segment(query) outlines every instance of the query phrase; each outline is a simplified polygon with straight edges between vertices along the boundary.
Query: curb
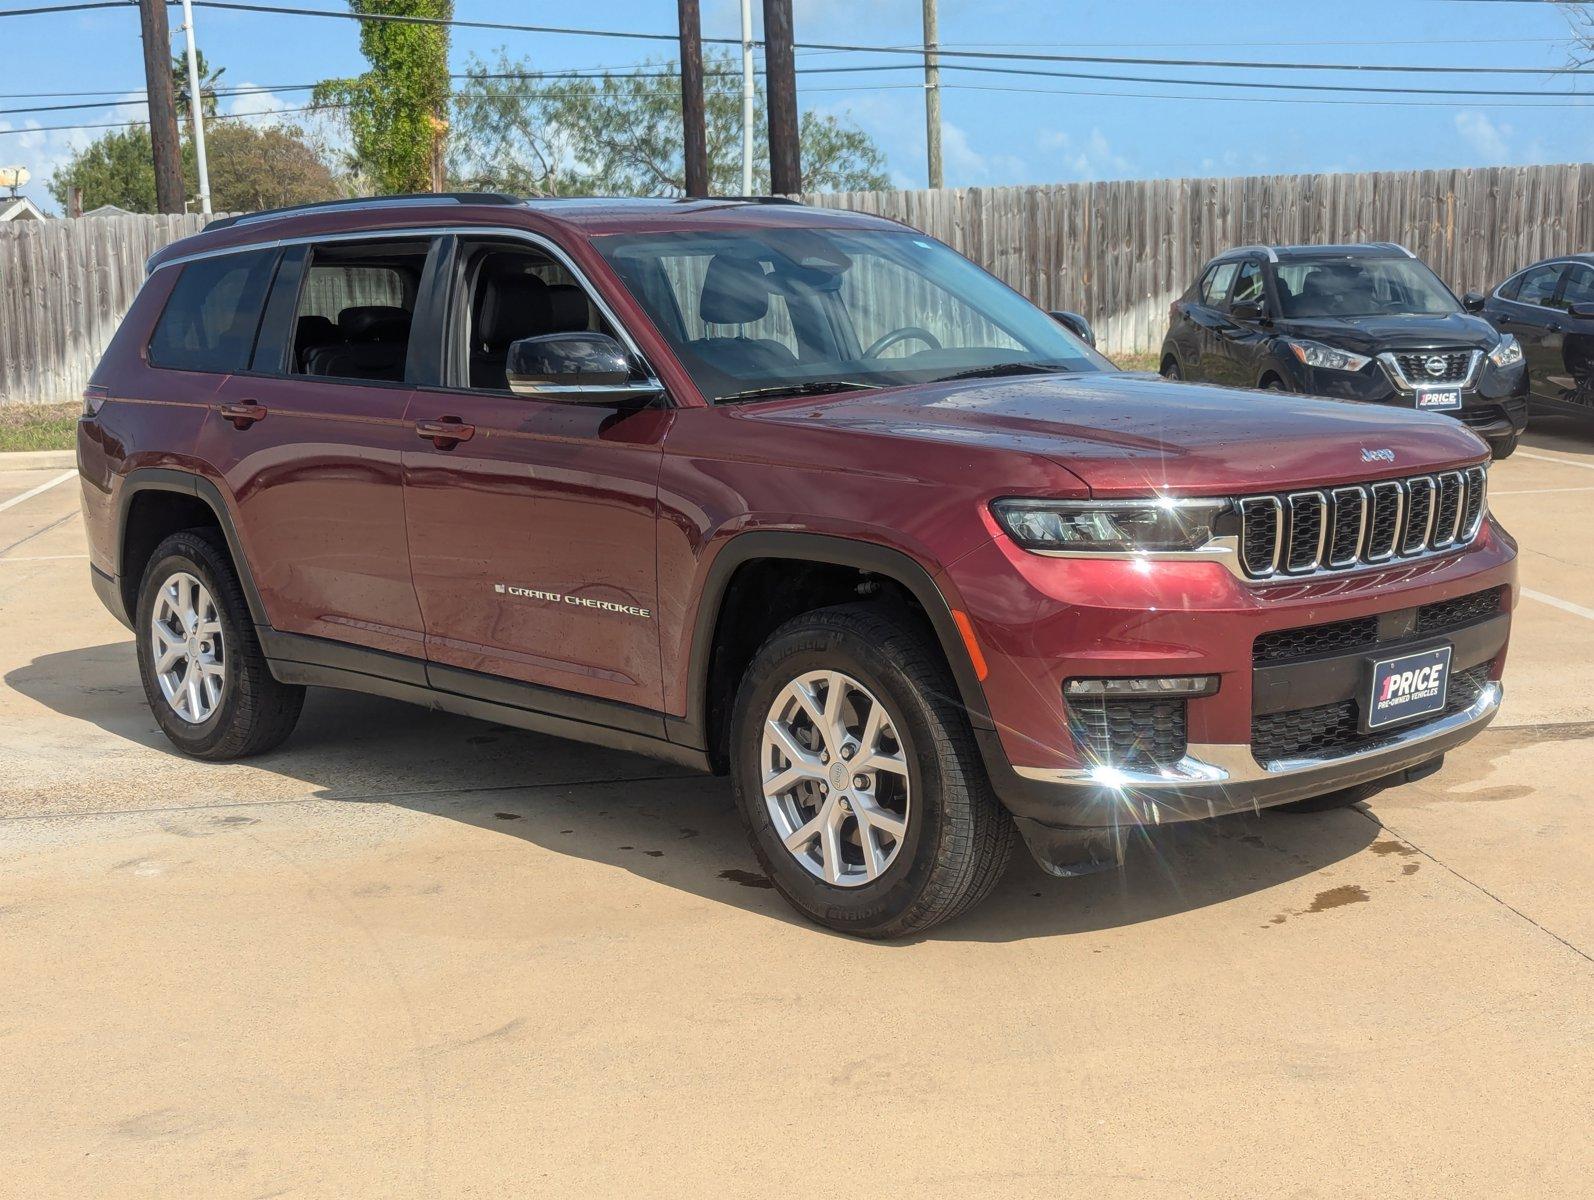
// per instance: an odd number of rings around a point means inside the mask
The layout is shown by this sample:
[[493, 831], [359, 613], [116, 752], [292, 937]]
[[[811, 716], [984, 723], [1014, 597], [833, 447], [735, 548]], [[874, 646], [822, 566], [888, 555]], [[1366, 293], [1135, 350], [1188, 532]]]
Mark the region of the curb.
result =
[[20, 470], [71, 469], [76, 467], [75, 450], [49, 450], [47, 451], [17, 451], [0, 453], [0, 470]]

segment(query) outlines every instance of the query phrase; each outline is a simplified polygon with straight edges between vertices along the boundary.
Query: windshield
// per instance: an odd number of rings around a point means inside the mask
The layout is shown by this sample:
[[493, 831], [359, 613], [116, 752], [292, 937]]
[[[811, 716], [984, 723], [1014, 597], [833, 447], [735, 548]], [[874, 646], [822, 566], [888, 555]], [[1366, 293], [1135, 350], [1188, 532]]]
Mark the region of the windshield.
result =
[[1285, 317], [1358, 317], [1398, 314], [1444, 315], [1461, 310], [1454, 296], [1427, 266], [1414, 259], [1339, 259], [1291, 261], [1275, 267], [1281, 311]]
[[785, 229], [605, 236], [594, 240], [712, 403], [921, 383], [952, 378], [1058, 371], [1093, 372], [1116, 368], [1040, 310], [952, 250], [914, 232]]

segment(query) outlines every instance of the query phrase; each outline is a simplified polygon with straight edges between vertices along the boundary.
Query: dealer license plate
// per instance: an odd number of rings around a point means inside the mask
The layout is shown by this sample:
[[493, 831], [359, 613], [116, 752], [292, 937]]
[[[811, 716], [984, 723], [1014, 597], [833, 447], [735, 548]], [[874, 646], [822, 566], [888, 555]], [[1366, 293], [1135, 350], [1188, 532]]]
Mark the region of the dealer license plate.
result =
[[1416, 393], [1415, 408], [1424, 411], [1443, 411], [1460, 409], [1463, 403], [1460, 390], [1425, 390]]
[[1365, 713], [1367, 729], [1376, 729], [1405, 722], [1442, 711], [1446, 703], [1452, 647], [1444, 647], [1374, 661]]

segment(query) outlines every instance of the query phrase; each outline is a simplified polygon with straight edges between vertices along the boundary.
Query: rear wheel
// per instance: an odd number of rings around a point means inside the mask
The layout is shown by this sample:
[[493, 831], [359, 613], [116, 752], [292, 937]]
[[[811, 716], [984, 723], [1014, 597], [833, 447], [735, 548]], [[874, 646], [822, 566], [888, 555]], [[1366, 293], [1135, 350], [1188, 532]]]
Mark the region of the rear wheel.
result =
[[909, 618], [859, 604], [822, 610], [798, 617], [776, 630], [755, 655], [737, 694], [732, 729], [732, 779], [739, 808], [755, 853], [774, 885], [798, 911], [828, 928], [865, 937], [890, 938], [917, 933], [958, 915], [990, 893], [1010, 858], [1015, 837], [1014, 824], [990, 788], [945, 663]]
[[147, 700], [160, 727], [178, 749], [202, 759], [223, 760], [258, 754], [277, 746], [291, 733], [303, 704], [304, 688], [276, 682], [264, 660], [241, 587], [223, 543], [205, 531], [195, 529], [170, 536], [155, 549], [141, 583], [135, 626], [138, 661]]

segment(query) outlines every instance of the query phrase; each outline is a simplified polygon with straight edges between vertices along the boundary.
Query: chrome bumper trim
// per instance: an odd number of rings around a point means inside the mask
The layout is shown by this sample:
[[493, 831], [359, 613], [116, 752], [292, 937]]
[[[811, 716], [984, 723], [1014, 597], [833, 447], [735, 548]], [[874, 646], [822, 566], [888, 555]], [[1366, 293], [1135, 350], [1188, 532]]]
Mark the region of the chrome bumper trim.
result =
[[1131, 770], [1103, 764], [1076, 768], [1043, 768], [1015, 766], [1014, 771], [1022, 777], [1036, 782], [1128, 790], [1162, 790], [1173, 792], [1193, 786], [1215, 784], [1242, 784], [1286, 779], [1292, 775], [1329, 768], [1362, 766], [1384, 758], [1397, 759], [1428, 741], [1437, 740], [1493, 718], [1504, 696], [1500, 682], [1489, 682], [1470, 707], [1428, 723], [1401, 731], [1371, 747], [1335, 756], [1275, 760], [1264, 765], [1256, 760], [1248, 743], [1191, 744], [1181, 761], [1159, 770]]

